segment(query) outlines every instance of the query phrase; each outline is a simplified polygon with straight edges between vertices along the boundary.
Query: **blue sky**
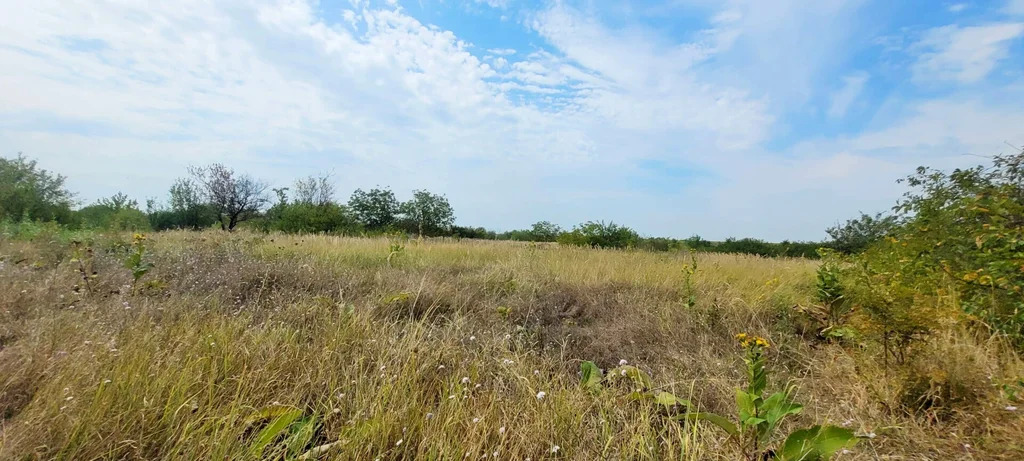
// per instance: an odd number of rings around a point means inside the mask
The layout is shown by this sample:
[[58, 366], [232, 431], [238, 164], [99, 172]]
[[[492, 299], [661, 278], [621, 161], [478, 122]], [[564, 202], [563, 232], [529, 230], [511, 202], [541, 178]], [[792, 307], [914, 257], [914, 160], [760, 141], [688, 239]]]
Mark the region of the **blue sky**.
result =
[[547, 219], [567, 227], [585, 220], [610, 220], [632, 226], [644, 235], [822, 239], [825, 227], [859, 212], [887, 211], [903, 190], [894, 182], [922, 164], [946, 168], [974, 164], [1024, 144], [1024, 0], [977, 2], [837, 0], [678, 0], [637, 2], [480, 0], [463, 2], [425, 0], [409, 1], [288, 0], [143, 2], [124, 0], [85, 2], [0, 0], [0, 147], [4, 156], [22, 152], [65, 176], [83, 204], [122, 191], [139, 198], [165, 197], [168, 186], [191, 164], [223, 162], [281, 187], [304, 175], [332, 171], [343, 199], [354, 189], [389, 184], [402, 199], [420, 187], [449, 196], [460, 224], [504, 230]]

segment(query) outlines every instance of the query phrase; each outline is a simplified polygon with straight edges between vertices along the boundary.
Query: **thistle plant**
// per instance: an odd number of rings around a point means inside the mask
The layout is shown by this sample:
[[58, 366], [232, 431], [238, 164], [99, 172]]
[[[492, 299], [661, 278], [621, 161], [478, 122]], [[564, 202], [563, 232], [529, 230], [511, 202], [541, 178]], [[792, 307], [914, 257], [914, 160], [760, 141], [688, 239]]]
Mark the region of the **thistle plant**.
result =
[[856, 439], [852, 431], [834, 426], [817, 426], [792, 432], [784, 441], [779, 450], [771, 449], [772, 441], [778, 430], [779, 426], [786, 417], [800, 413], [802, 406], [789, 400], [789, 392], [777, 392], [765, 397], [764, 393], [767, 384], [766, 353], [770, 346], [769, 342], [763, 338], [741, 333], [736, 336], [745, 352], [744, 362], [746, 366], [747, 387], [735, 389], [738, 417], [736, 423], [727, 418], [713, 413], [688, 413], [678, 418], [690, 421], [707, 421], [724, 430], [735, 443], [745, 459], [751, 461], [778, 459], [789, 461], [809, 461], [830, 459], [837, 451], [855, 444]]

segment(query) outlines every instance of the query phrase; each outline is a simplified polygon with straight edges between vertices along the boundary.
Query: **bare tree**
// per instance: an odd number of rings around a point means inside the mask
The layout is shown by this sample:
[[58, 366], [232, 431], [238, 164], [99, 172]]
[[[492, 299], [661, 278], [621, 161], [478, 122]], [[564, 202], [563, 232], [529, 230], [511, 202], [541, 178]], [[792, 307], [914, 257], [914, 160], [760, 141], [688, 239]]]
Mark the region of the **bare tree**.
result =
[[318, 176], [310, 176], [306, 178], [297, 180], [294, 186], [294, 199], [296, 203], [301, 203], [321, 206], [334, 202], [335, 188], [330, 173], [323, 173]]
[[216, 212], [223, 230], [232, 231], [237, 224], [248, 219], [258, 213], [269, 200], [266, 194], [267, 184], [248, 175], [242, 174], [237, 174], [231, 169], [218, 162], [204, 167], [190, 167], [189, 172], [202, 188], [206, 199], [210, 205]]

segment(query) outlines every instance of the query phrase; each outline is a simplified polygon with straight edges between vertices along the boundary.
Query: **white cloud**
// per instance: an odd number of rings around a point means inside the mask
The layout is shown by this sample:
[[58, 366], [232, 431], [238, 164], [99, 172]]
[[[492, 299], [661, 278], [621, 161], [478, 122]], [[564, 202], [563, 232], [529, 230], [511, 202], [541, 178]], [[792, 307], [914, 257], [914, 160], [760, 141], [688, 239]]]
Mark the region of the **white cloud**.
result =
[[962, 27], [954, 25], [940, 27], [928, 30], [917, 44], [911, 46], [911, 51], [920, 53], [913, 70], [915, 80], [922, 82], [939, 81], [953, 81], [961, 83], [973, 83], [985, 78], [996, 66], [998, 62], [1007, 58], [1012, 41], [1024, 34], [1024, 23], [995, 23], [990, 25]]
[[843, 85], [838, 91], [833, 94], [831, 104], [828, 110], [828, 116], [834, 118], [839, 118], [844, 116], [860, 94], [868, 80], [869, 76], [866, 72], [858, 72], [843, 78]]
[[[841, 116], [857, 106], [867, 74], [846, 74], [842, 87], [828, 100], [821, 88], [853, 28], [849, 15], [861, 1], [707, 3], [710, 28], [680, 39], [633, 23], [612, 27], [592, 13], [560, 4], [523, 16], [542, 44], [481, 50], [449, 31], [420, 22], [401, 9], [376, 9], [356, 0], [336, 24], [323, 21], [313, 0], [200, 1], [152, 3], [112, 0], [102, 5], [44, 0], [17, 4], [19, 14], [0, 17], [0, 146], [39, 158], [44, 167], [64, 173], [86, 201], [121, 190], [138, 197], [165, 196], [167, 185], [191, 163], [222, 161], [281, 185], [320, 169], [335, 169], [341, 191], [383, 184], [400, 192], [423, 187], [449, 195], [462, 223], [507, 228], [546, 218], [567, 226], [587, 219], [615, 219], [651, 234], [751, 235], [768, 238], [821, 238], [819, 229], [860, 209], [871, 211], [891, 203], [897, 191], [891, 181], [920, 163], [954, 162], [962, 152], [991, 153], [993, 148], [1024, 126], [1020, 110], [997, 102], [1024, 95], [1019, 89], [988, 99], [951, 98], [925, 103], [896, 102], [910, 109], [874, 123], [864, 135], [810, 141], [780, 151], [766, 148], [783, 113], [801, 108], [820, 91], [830, 114]], [[670, 180], [641, 166], [648, 159], [702, 173]], [[937, 42], [924, 51], [936, 54], [951, 47]], [[15, 9], [14, 0], [1, 0], [4, 9]]]
[[957, 3], [953, 4], [950, 4], [947, 8], [947, 10], [953, 13], [957, 13], [961, 12], [967, 8], [969, 6], [965, 3]]

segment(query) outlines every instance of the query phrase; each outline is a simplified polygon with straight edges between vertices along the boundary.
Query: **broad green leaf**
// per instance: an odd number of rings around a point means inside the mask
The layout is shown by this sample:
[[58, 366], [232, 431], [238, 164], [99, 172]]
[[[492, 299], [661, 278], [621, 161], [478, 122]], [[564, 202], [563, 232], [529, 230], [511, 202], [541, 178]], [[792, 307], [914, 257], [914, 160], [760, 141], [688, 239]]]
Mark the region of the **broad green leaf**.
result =
[[593, 391], [600, 389], [603, 376], [603, 374], [599, 367], [594, 362], [588, 361], [584, 361], [581, 365], [581, 372], [582, 376], [581, 381], [581, 386], [585, 389]]
[[688, 407], [691, 405], [690, 401], [676, 397], [675, 395], [668, 392], [662, 391], [654, 395], [654, 399], [655, 403], [662, 405], [666, 407], [671, 407], [677, 405]]
[[294, 422], [304, 414], [301, 410], [293, 409], [293, 410], [283, 413], [271, 420], [271, 422], [258, 433], [250, 448], [251, 452], [256, 456], [259, 457], [267, 447], [285, 433]]
[[678, 416], [677, 419], [689, 421], [706, 421], [711, 423], [726, 431], [731, 436], [736, 436], [739, 434], [739, 430], [736, 425], [727, 419], [719, 415], [712, 413], [688, 413], [683, 415]]
[[772, 427], [776, 425], [787, 416], [791, 414], [796, 414], [802, 411], [802, 406], [798, 404], [787, 402], [785, 394], [780, 392], [772, 395], [765, 400], [762, 405], [762, 413], [765, 418]]
[[834, 426], [814, 426], [810, 428], [795, 431], [788, 436], [783, 445], [780, 453], [782, 461], [818, 461], [830, 459], [835, 453], [844, 448], [849, 448], [856, 444], [857, 440], [852, 431]]
[[740, 389], [736, 389], [736, 402], [739, 414], [740, 421], [744, 421], [757, 416], [757, 408], [754, 400], [754, 396]]
[[319, 421], [316, 415], [303, 418], [296, 422], [292, 426], [292, 434], [289, 438], [287, 444], [289, 453], [293, 456], [300, 454], [310, 443], [315, 435]]

